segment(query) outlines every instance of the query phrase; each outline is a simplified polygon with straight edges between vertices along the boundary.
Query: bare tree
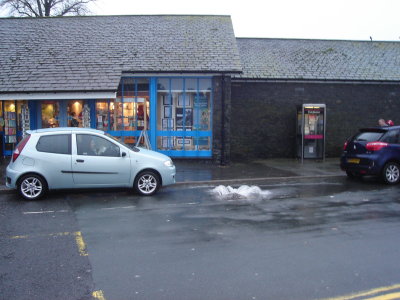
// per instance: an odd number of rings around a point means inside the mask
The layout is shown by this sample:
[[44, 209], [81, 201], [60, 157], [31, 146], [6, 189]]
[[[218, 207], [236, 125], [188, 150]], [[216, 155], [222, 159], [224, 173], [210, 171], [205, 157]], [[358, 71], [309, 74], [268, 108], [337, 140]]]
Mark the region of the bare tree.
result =
[[11, 15], [17, 16], [38, 17], [58, 16], [73, 15], [83, 15], [89, 12], [87, 5], [91, 2], [95, 2], [97, 0], [0, 0], [0, 7], [8, 8]]

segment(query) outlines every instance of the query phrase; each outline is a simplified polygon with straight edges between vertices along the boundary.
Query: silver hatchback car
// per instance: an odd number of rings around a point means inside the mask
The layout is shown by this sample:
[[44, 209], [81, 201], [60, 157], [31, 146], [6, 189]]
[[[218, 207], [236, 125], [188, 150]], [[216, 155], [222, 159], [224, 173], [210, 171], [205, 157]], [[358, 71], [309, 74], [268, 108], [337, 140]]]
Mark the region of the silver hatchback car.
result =
[[146, 149], [128, 146], [102, 131], [92, 129], [67, 127], [63, 128], [40, 129], [28, 132], [24, 139], [17, 145], [6, 171], [6, 185], [10, 188], [15, 188], [22, 197], [28, 200], [35, 200], [40, 198], [50, 189], [125, 187], [133, 187], [140, 195], [152, 195], [162, 186], [174, 184], [176, 171], [173, 162], [168, 156]]

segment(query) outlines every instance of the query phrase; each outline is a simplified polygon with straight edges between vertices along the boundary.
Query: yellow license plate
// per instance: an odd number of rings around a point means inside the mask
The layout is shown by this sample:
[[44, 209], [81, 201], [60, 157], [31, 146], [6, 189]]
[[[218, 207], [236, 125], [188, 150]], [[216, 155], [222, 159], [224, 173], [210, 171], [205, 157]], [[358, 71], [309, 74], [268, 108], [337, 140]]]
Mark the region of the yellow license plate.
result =
[[348, 159], [347, 162], [350, 163], [359, 164], [360, 163], [360, 159], [352, 158], [350, 159]]

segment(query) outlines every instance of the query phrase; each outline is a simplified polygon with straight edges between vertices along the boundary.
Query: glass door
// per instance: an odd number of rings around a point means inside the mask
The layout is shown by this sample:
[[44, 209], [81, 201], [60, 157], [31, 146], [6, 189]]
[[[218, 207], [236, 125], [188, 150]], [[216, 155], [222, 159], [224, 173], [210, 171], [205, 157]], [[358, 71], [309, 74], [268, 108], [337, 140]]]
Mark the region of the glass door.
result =
[[142, 132], [150, 130], [150, 80], [147, 78], [122, 78], [119, 86], [115, 103], [111, 102], [108, 109], [110, 112], [110, 133], [113, 135], [118, 137], [127, 144], [136, 145]]

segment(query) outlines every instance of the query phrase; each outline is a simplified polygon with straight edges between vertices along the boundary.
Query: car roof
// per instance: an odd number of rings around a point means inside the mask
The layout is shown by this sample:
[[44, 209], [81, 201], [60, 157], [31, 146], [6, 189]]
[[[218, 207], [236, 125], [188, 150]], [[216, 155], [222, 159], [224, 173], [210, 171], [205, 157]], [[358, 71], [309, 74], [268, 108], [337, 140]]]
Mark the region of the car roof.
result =
[[91, 133], [104, 134], [104, 131], [99, 130], [90, 128], [69, 127], [58, 127], [56, 128], [48, 128], [32, 130], [28, 130], [27, 133], [30, 134], [52, 133], [74, 132], [87, 133]]

